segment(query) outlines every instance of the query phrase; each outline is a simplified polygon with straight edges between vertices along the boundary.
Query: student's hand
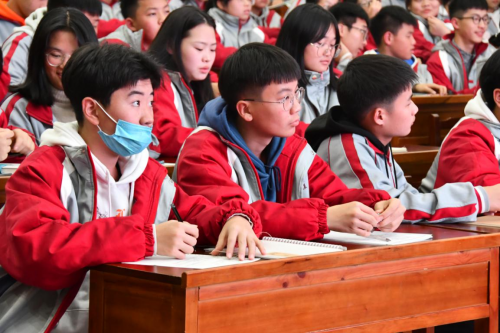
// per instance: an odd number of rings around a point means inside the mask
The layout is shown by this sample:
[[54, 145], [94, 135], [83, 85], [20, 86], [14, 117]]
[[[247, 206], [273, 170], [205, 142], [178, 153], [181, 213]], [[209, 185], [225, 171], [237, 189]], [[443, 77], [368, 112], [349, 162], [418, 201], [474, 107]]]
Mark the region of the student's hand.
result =
[[238, 244], [238, 257], [240, 261], [245, 259], [246, 248], [248, 247], [248, 259], [253, 260], [255, 256], [256, 246], [262, 254], [265, 254], [265, 250], [261, 242], [255, 234], [248, 220], [241, 216], [234, 216], [226, 222], [219, 236], [217, 244], [215, 248], [211, 253], [213, 255], [218, 255], [227, 245], [226, 252], [226, 257], [231, 259], [237, 242]]
[[327, 211], [327, 223], [330, 230], [358, 234], [356, 235], [367, 237], [373, 229], [381, 221], [381, 217], [371, 208], [359, 202], [352, 202], [345, 204], [329, 207]]
[[430, 94], [431, 95], [447, 95], [447, 88], [444, 86], [433, 83], [428, 83], [426, 84], [417, 84], [413, 86], [413, 90], [414, 92]]
[[1, 161], [5, 160], [8, 156], [8, 155], [11, 150], [12, 141], [14, 137], [14, 133], [12, 130], [8, 129], [0, 128], [0, 161]]
[[484, 186], [483, 188], [486, 192], [488, 196], [490, 207], [490, 212], [493, 212], [500, 211], [500, 184], [496, 184], [498, 185], [490, 186]]
[[211, 84], [214, 95], [215, 98], [220, 96], [220, 94], [219, 87], [217, 82], [212, 82]]
[[375, 211], [382, 219], [377, 226], [379, 230], [386, 232], [391, 232], [397, 229], [403, 220], [406, 209], [401, 203], [399, 199], [393, 198], [392, 199], [379, 202], [375, 204], [374, 209]]
[[156, 226], [157, 254], [174, 257], [178, 259], [184, 259], [186, 254], [190, 254], [194, 252], [194, 248], [199, 234], [198, 227], [187, 222], [180, 222], [173, 220], [171, 220], [157, 225]]
[[35, 145], [32, 139], [29, 134], [20, 129], [15, 129], [13, 130], [14, 134], [13, 142], [12, 144], [11, 151], [15, 153], [19, 153], [25, 155], [27, 155], [31, 153], [35, 149]]
[[429, 31], [433, 36], [442, 37], [446, 35], [451, 33], [451, 31], [442, 20], [441, 20], [436, 17], [428, 17], [427, 21], [429, 25]]

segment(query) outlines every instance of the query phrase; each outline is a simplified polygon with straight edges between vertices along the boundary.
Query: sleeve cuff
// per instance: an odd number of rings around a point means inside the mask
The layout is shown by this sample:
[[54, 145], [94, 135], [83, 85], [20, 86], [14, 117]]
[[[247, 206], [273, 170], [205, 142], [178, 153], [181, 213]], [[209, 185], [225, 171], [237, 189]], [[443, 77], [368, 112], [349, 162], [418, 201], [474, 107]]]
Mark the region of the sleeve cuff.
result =
[[325, 204], [322, 204], [318, 209], [318, 220], [319, 232], [323, 234], [326, 234], [330, 232], [327, 222], [327, 210], [329, 206]]
[[490, 211], [490, 207], [489, 198], [486, 192], [482, 186], [476, 186], [475, 189], [476, 194], [478, 202], [478, 215]]
[[156, 253], [157, 249], [156, 236], [155, 226], [151, 224], [145, 224], [143, 230], [145, 234], [145, 248], [146, 246], [145, 256], [151, 256]]
[[235, 216], [239, 216], [243, 217], [249, 221], [247, 222], [249, 222], [252, 229], [253, 229], [254, 224], [253, 223], [250, 218], [246, 215], [242, 213], [234, 213], [236, 214], [232, 214], [228, 219], [227, 217], [226, 222]]

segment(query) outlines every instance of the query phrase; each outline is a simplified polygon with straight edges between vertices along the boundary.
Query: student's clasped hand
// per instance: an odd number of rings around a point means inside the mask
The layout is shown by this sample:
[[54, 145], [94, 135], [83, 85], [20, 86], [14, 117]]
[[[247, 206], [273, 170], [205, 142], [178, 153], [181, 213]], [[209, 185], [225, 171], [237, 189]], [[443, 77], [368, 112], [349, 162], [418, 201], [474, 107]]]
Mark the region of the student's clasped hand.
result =
[[184, 259], [186, 254], [190, 254], [194, 252], [194, 247], [196, 244], [199, 233], [198, 227], [196, 225], [185, 222], [180, 223], [179, 221], [171, 220], [157, 225], [156, 226], [157, 254], [167, 256], [171, 256], [180, 259]]
[[399, 199], [393, 198], [392, 199], [379, 202], [375, 204], [374, 209], [377, 214], [383, 219], [378, 223], [377, 228], [385, 232], [391, 232], [398, 228], [402, 221], [403, 220], [406, 209], [401, 203]]
[[6, 159], [11, 149], [12, 141], [14, 137], [14, 132], [12, 131], [13, 130], [0, 128], [0, 161], [2, 161]]
[[218, 255], [227, 245], [226, 252], [226, 257], [231, 259], [237, 242], [238, 245], [238, 256], [239, 260], [245, 260], [246, 249], [248, 246], [248, 259], [254, 260], [256, 248], [258, 248], [262, 254], [265, 254], [265, 250], [261, 242], [255, 234], [248, 220], [241, 216], [234, 216], [226, 222], [219, 236], [217, 244], [215, 248], [211, 253], [213, 255]]
[[442, 96], [447, 95], [447, 88], [444, 86], [433, 83], [419, 83], [421, 84], [417, 84], [413, 87], [413, 91], [419, 93], [423, 93], [433, 95], [440, 95]]
[[11, 149], [12, 153], [19, 153], [25, 155], [27, 155], [31, 153], [35, 149], [35, 145], [33, 140], [30, 136], [30, 135], [20, 129], [13, 129], [14, 135], [12, 144]]
[[333, 206], [328, 208], [327, 213], [327, 223], [330, 230], [358, 234], [356, 235], [367, 237], [373, 229], [383, 219], [373, 209], [359, 202], [350, 202], [350, 203]]

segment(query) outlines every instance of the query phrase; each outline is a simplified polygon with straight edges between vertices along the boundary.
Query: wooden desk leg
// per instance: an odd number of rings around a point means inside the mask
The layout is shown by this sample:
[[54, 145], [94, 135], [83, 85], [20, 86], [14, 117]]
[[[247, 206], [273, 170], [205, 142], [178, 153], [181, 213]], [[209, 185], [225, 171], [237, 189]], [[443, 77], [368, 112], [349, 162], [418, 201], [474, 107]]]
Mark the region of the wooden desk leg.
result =
[[490, 311], [490, 317], [485, 319], [476, 320], [474, 325], [475, 333], [489, 332], [490, 333], [497, 333], [499, 328], [499, 311], [498, 311], [500, 291], [499, 288], [499, 268], [500, 270], [499, 261], [499, 248], [491, 249], [492, 253], [492, 259], [490, 263], [489, 289]]

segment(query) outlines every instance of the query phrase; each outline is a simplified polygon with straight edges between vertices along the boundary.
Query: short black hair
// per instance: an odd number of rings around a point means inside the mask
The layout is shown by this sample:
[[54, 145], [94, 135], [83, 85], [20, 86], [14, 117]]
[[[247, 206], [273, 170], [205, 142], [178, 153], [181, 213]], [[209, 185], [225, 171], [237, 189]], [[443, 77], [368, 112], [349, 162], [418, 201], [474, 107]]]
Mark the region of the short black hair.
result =
[[101, 16], [102, 12], [102, 2], [99, 0], [49, 0], [47, 6], [47, 11], [50, 11], [56, 8], [65, 7], [76, 8], [83, 12], [96, 16]]
[[[301, 74], [301, 78], [298, 83], [302, 88], [309, 84], [307, 76], [305, 72], [304, 53], [307, 46], [311, 43], [317, 42], [324, 38], [331, 26], [335, 29], [336, 44], [340, 44], [340, 36], [337, 21], [332, 13], [318, 5], [312, 4], [305, 4], [299, 6], [292, 10], [285, 20], [282, 26], [275, 45], [286, 51], [295, 59], [299, 66]], [[333, 72], [333, 64], [329, 65], [330, 79], [330, 87], [336, 90], [337, 78]]]
[[381, 106], [387, 107], [403, 92], [417, 82], [417, 76], [413, 69], [403, 60], [389, 56], [377, 54], [378, 55], [366, 55], [355, 58], [348, 65], [339, 80], [337, 92], [339, 102], [346, 116], [352, 121], [359, 124], [363, 120], [367, 113], [376, 107]]
[[486, 0], [452, 0], [449, 5], [449, 12], [450, 18], [457, 18], [462, 17], [467, 10], [471, 9], [475, 9], [488, 10], [488, 5]]
[[228, 115], [236, 115], [236, 103], [244, 97], [245, 94], [253, 90], [260, 90], [273, 83], [279, 84], [299, 80], [301, 76], [299, 68], [296, 62], [288, 53], [277, 47], [261, 43], [249, 43], [240, 48], [225, 61], [220, 72], [219, 79], [219, 89], [222, 97], [228, 105]]
[[[184, 80], [188, 82], [181, 54], [181, 44], [184, 39], [189, 36], [190, 30], [202, 24], [205, 24], [213, 28], [215, 33], [215, 23], [212, 17], [198, 8], [193, 6], [185, 6], [175, 10], [166, 18], [153, 42], [147, 51], [168, 70], [180, 72]], [[188, 83], [193, 91], [196, 103], [197, 109], [201, 111], [207, 102], [215, 97], [214, 96], [209, 74], [206, 79], [202, 81], [193, 81]]]
[[362, 7], [354, 3], [346, 2], [340, 2], [335, 5], [328, 10], [332, 13], [339, 23], [341, 23], [347, 27], [351, 28], [358, 18], [364, 20], [369, 26], [370, 22], [367, 12], [363, 10]]
[[22, 84], [10, 87], [10, 91], [16, 93], [20, 93], [22, 96], [35, 104], [46, 106], [52, 106], [53, 102], [53, 96], [51, 90], [51, 85], [47, 77], [45, 69], [46, 53], [50, 40], [52, 34], [58, 31], [67, 31], [74, 34], [80, 46], [90, 43], [97, 43], [97, 37], [94, 29], [87, 17], [79, 10], [72, 8], [57, 8], [46, 13], [38, 25], [31, 44], [28, 57], [28, 68], [26, 80]]
[[121, 0], [120, 2], [120, 6], [122, 14], [124, 18], [130, 18], [134, 19], [138, 6], [138, 1], [140, 0]]
[[373, 37], [376, 44], [380, 45], [383, 39], [384, 34], [388, 31], [396, 35], [403, 25], [404, 24], [412, 25], [416, 27], [418, 23], [417, 22], [416, 18], [411, 15], [408, 11], [401, 7], [397, 6], [387, 6], [382, 8], [378, 14], [371, 20], [370, 31]]
[[497, 49], [490, 57], [486, 62], [481, 71], [479, 79], [479, 85], [481, 89], [484, 99], [488, 107], [493, 111], [496, 105], [494, 100], [493, 93], [494, 89], [500, 89], [500, 53]]
[[157, 89], [161, 83], [162, 77], [159, 65], [150, 57], [123, 45], [106, 43], [102, 45], [92, 44], [79, 48], [73, 55], [63, 70], [62, 79], [65, 94], [69, 99], [74, 110], [79, 125], [83, 125], [82, 99], [90, 97], [98, 101], [106, 108], [109, 104], [113, 93], [121, 88], [135, 85], [138, 81], [147, 79], [151, 80], [153, 89]]

